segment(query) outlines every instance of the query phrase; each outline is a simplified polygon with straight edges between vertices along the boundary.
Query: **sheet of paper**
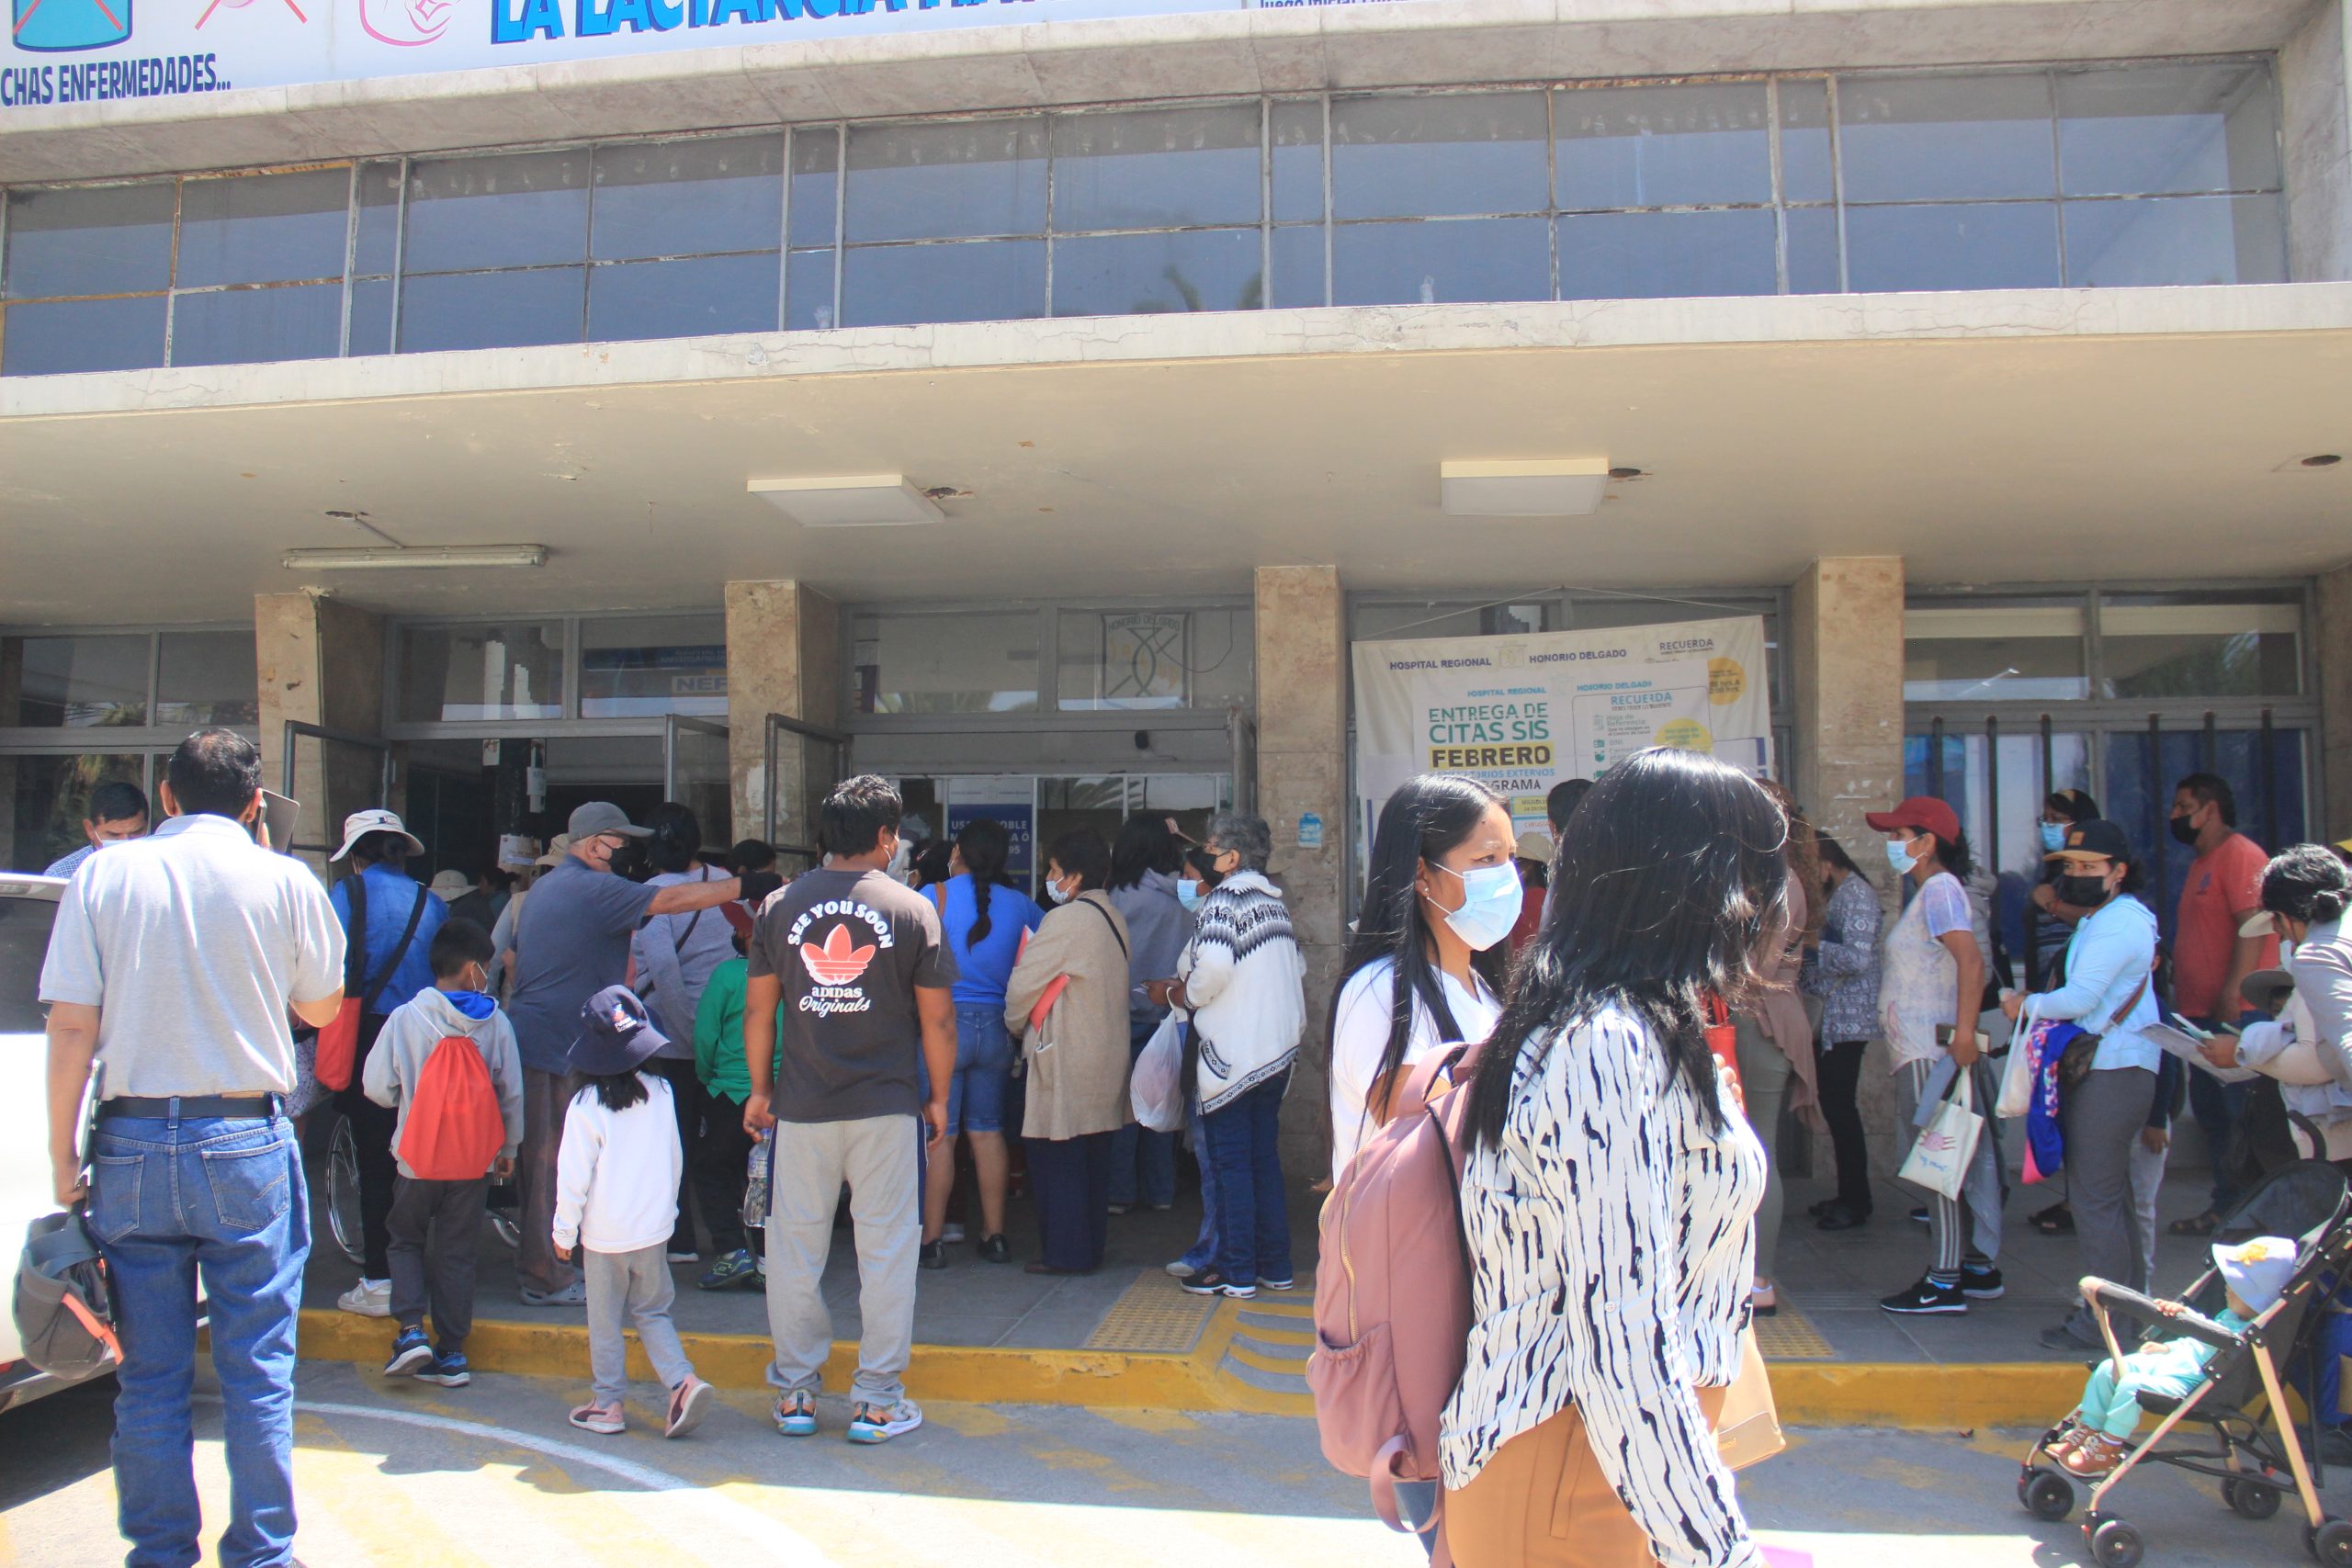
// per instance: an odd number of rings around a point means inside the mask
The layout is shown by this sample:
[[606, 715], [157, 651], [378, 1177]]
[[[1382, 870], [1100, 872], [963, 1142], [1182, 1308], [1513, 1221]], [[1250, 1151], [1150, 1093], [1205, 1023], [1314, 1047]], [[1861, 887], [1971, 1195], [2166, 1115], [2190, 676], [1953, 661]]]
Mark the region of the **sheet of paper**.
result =
[[2232, 1083], [2249, 1081], [2262, 1076], [2251, 1069], [2242, 1067], [2220, 1068], [2209, 1062], [2202, 1054], [2198, 1038], [2179, 1029], [2163, 1024], [2154, 1024], [2142, 1029], [2143, 1035], [2197, 1069], [2222, 1082]]

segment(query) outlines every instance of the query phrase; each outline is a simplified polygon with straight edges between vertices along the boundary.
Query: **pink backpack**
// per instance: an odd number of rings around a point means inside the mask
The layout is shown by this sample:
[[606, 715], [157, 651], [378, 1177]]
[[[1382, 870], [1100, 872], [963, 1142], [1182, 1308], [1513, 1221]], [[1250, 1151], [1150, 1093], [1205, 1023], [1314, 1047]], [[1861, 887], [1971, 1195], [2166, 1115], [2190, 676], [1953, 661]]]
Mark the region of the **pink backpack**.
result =
[[1471, 1254], [1459, 1211], [1468, 1093], [1455, 1091], [1466, 1084], [1476, 1046], [1455, 1046], [1424, 1057], [1396, 1091], [1392, 1119], [1364, 1142], [1322, 1207], [1314, 1317], [1317, 1339], [1306, 1368], [1324, 1455], [1340, 1472], [1368, 1477], [1376, 1514], [1394, 1529], [1406, 1530], [1396, 1506], [1395, 1483], [1438, 1481], [1440, 1418], [1464, 1371], [1471, 1317]]

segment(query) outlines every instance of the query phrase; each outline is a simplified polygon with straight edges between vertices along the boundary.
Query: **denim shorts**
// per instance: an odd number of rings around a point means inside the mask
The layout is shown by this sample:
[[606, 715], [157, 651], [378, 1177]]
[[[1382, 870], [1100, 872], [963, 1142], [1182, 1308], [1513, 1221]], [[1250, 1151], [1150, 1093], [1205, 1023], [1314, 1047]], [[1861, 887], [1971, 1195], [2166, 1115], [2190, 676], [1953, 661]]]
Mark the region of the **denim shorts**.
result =
[[1014, 1047], [1000, 1006], [957, 1006], [957, 1062], [950, 1088], [947, 1118], [947, 1134], [1003, 1132]]

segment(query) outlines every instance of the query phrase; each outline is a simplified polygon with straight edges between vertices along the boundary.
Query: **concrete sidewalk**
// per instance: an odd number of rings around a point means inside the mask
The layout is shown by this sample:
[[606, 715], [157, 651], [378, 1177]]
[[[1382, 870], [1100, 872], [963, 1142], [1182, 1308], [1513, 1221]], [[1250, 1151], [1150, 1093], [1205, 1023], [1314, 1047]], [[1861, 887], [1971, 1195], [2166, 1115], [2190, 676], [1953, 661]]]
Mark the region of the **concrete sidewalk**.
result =
[[[1173, 1212], [1114, 1217], [1105, 1268], [1089, 1278], [1029, 1276], [1019, 1265], [1035, 1250], [1031, 1205], [1014, 1199], [1007, 1224], [1014, 1262], [984, 1264], [971, 1241], [950, 1247], [951, 1268], [920, 1275], [910, 1386], [924, 1398], [1309, 1415], [1303, 1371], [1313, 1340], [1309, 1318], [1319, 1195], [1298, 1184], [1291, 1194], [1297, 1291], [1240, 1303], [1185, 1295], [1163, 1269], [1197, 1234], [1197, 1194], [1185, 1190]], [[2069, 1311], [2079, 1269], [2075, 1238], [2038, 1234], [2026, 1217], [2057, 1198], [2047, 1186], [2012, 1190], [2001, 1264], [2008, 1294], [1958, 1317], [1897, 1318], [1879, 1310], [1878, 1299], [1909, 1285], [1928, 1262], [1928, 1231], [1907, 1218], [1911, 1199], [1893, 1182], [1882, 1183], [1874, 1220], [1859, 1231], [1820, 1233], [1805, 1211], [1827, 1188], [1802, 1179], [1788, 1181], [1780, 1314], [1757, 1325], [1786, 1420], [1956, 1428], [2046, 1422], [2075, 1394], [2084, 1356], [2041, 1348], [2036, 1336]], [[471, 1354], [479, 1366], [528, 1375], [566, 1375], [586, 1362], [582, 1309], [525, 1307], [514, 1288], [512, 1250], [485, 1231]], [[763, 1295], [755, 1289], [707, 1293], [694, 1287], [704, 1263], [678, 1266], [677, 1325], [714, 1382], [748, 1391], [761, 1386], [768, 1358]], [[325, 1241], [323, 1225], [308, 1277], [302, 1345], [306, 1358], [379, 1365], [390, 1340], [390, 1325], [334, 1310], [357, 1270]], [[857, 1277], [852, 1234], [839, 1228], [823, 1285], [837, 1335], [827, 1386], [845, 1386], [855, 1359]], [[2202, 1242], [2160, 1235], [2157, 1288], [2177, 1290], [2205, 1265]], [[2201, 1171], [2179, 1171], [2167, 1185], [2165, 1221], [2199, 1212], [2207, 1187]]]

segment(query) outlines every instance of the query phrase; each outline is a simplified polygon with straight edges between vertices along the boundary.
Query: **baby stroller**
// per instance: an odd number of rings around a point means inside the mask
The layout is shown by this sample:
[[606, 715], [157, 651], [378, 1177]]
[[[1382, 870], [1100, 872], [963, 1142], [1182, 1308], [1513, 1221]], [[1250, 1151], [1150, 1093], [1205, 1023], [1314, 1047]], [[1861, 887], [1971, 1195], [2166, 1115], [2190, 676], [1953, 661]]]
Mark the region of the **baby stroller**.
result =
[[[2323, 1308], [2346, 1279], [2352, 1261], [2352, 1183], [2331, 1164], [2302, 1160], [2274, 1172], [2234, 1207], [2216, 1234], [2216, 1240], [2233, 1243], [2266, 1235], [2296, 1239], [2299, 1247], [2292, 1277], [2280, 1297], [2242, 1334], [2212, 1321], [2224, 1303], [2224, 1287], [2218, 1271], [2210, 1268], [2177, 1299], [2190, 1310], [2179, 1317], [2161, 1317], [2150, 1297], [2105, 1280], [2086, 1278], [2081, 1286], [2113, 1357], [2123, 1357], [2111, 1315], [2118, 1311], [2151, 1324], [2149, 1337], [2192, 1337], [2218, 1348], [2195, 1390], [2178, 1400], [2143, 1390], [2138, 1404], [2160, 1420], [2090, 1492], [2083, 1529], [2091, 1557], [2102, 1568], [2133, 1568], [2143, 1558], [2143, 1543], [2138, 1529], [2105, 1509], [2109, 1495], [2142, 1463], [2165, 1464], [2219, 1479], [2223, 1502], [2244, 1518], [2261, 1521], [2276, 1515], [2288, 1490], [2298, 1495], [2308, 1519], [2304, 1540], [2313, 1558], [2329, 1568], [2352, 1568], [2352, 1522], [2323, 1514], [2306, 1450], [2283, 1396], [2281, 1370], [2308, 1353]], [[2018, 1499], [2034, 1516], [2052, 1522], [2067, 1517], [2077, 1506], [2077, 1480], [2047, 1462], [2047, 1450], [2073, 1425], [2071, 1416], [2045, 1433], [2026, 1458], [2018, 1483]]]

